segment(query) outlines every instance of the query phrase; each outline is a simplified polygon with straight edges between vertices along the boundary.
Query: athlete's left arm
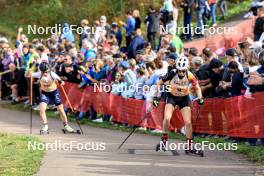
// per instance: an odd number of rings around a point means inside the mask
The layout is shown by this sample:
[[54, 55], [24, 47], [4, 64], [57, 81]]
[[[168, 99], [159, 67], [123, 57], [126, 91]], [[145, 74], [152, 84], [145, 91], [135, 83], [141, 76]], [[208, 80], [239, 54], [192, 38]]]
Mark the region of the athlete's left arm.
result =
[[64, 82], [55, 72], [51, 72], [51, 75], [54, 80], [58, 82], [58, 83], [63, 85], [64, 83]]
[[198, 99], [202, 99], [203, 98], [201, 89], [199, 85], [199, 83], [195, 76], [191, 73], [189, 71], [188, 76], [189, 80], [191, 83], [193, 87], [195, 87], [196, 92]]

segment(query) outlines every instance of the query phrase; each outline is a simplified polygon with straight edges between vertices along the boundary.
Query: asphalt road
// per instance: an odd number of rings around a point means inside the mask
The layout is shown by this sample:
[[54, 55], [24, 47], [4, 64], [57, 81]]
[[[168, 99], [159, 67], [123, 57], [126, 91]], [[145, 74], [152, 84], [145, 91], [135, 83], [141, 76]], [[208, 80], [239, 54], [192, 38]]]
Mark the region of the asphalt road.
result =
[[[52, 176], [56, 175], [71, 176], [80, 176], [84, 175], [93, 176], [99, 176], [103, 175], [110, 176], [228, 176], [239, 176], [264, 175], [263, 169], [250, 162], [246, 161], [244, 157], [229, 151], [205, 151], [205, 157], [190, 156], [186, 155], [183, 150], [179, 151], [180, 156], [173, 156], [171, 152], [155, 152], [155, 146], [159, 141], [159, 137], [137, 134], [133, 135], [126, 143], [121, 150], [117, 150], [118, 145], [126, 137], [128, 133], [100, 128], [94, 128], [87, 126], [83, 126], [84, 135], [72, 134], [62, 134], [61, 130], [62, 126], [61, 122], [56, 119], [49, 119], [50, 134], [39, 136], [39, 130], [41, 123], [38, 117], [33, 117], [33, 134], [43, 139], [46, 143], [69, 144], [72, 142], [75, 146], [79, 142], [79, 149], [84, 145], [88, 146], [88, 150], [77, 150], [78, 147], [74, 146], [72, 150], [67, 151], [57, 144], [56, 150], [47, 150], [40, 171], [36, 174], [39, 176]], [[8, 132], [25, 135], [29, 134], [29, 113], [16, 111], [0, 108], [0, 132]], [[129, 149], [136, 149], [134, 154], [129, 153]], [[89, 146], [95, 149], [106, 149], [104, 150], [90, 150]], [[77, 124], [70, 124], [74, 127], [77, 128]], [[178, 141], [170, 141], [173, 142], [180, 142]]]

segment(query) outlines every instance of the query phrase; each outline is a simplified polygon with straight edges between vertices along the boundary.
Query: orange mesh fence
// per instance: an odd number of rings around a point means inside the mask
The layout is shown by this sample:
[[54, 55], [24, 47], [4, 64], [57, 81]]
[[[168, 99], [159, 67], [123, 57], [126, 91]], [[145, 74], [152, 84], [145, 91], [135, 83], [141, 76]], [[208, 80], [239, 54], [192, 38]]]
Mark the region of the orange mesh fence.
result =
[[[195, 128], [195, 132], [200, 133], [224, 135], [247, 138], [264, 138], [264, 92], [262, 93], [257, 93], [250, 97], [239, 96], [226, 99], [216, 98], [206, 100], [204, 106], [200, 106], [194, 102], [192, 104], [192, 118], [193, 128]], [[130, 125], [138, 125], [144, 127], [155, 129], [162, 129], [162, 124], [164, 112], [164, 102], [160, 102], [159, 108], [155, 108], [151, 105], [146, 105], [145, 101], [133, 99], [126, 99], [119, 96], [103, 92], [94, 92], [92, 87], [88, 87], [84, 89], [78, 89], [77, 84], [67, 83], [66, 82], [65, 89], [71, 103], [75, 110], [85, 112], [89, 111], [90, 105], [93, 105], [96, 111], [103, 114], [108, 114], [113, 116], [113, 121], [121, 123], [126, 123]], [[180, 130], [184, 125], [183, 119], [179, 110], [176, 110], [173, 115], [170, 126], [170, 130]], [[62, 93], [62, 98], [65, 106], [69, 108], [69, 106], [64, 95]]]

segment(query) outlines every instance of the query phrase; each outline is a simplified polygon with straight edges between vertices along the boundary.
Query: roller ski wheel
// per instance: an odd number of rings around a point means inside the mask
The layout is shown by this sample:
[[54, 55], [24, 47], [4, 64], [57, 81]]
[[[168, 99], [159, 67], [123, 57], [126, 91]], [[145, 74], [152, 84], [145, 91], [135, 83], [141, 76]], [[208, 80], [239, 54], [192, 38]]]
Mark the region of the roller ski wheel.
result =
[[40, 135], [50, 134], [49, 133], [49, 131], [46, 131], [40, 130]]
[[202, 157], [204, 157], [204, 151], [200, 150], [185, 150], [185, 154], [188, 155], [190, 154], [195, 155]]
[[74, 131], [70, 132], [65, 129], [62, 129], [62, 132], [65, 134], [81, 134], [81, 131], [79, 130]]

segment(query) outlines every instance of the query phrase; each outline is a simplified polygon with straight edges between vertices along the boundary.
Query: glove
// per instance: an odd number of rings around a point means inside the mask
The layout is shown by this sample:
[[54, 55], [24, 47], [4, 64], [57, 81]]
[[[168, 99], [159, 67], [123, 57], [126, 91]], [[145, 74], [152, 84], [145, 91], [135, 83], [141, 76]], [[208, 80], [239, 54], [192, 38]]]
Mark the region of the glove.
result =
[[58, 82], [60, 85], [64, 85], [64, 81], [60, 80], [58, 80]]
[[197, 101], [199, 105], [203, 105], [204, 104], [204, 100], [202, 99], [198, 99]]
[[158, 103], [158, 98], [157, 97], [153, 97], [153, 105], [154, 107], [158, 107], [159, 101]]

